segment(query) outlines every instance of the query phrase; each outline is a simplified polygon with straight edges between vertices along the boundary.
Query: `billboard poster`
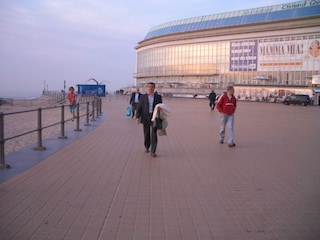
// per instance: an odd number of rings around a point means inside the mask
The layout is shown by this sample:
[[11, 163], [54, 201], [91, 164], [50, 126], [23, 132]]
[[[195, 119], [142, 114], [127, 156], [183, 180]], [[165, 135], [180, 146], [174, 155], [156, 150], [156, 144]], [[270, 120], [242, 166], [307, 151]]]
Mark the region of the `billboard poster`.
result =
[[95, 96], [99, 96], [101, 97], [106, 95], [105, 85], [100, 85], [82, 84], [77, 84], [78, 88], [78, 94], [85, 95]]
[[313, 75], [312, 78], [312, 84], [315, 85], [320, 85], [320, 75]]
[[[320, 36], [316, 36], [312, 35], [313, 36], [299, 36], [278, 38], [262, 39], [258, 41], [258, 71], [271, 71], [275, 70], [296, 71], [316, 71], [320, 69], [320, 49], [319, 42]], [[314, 38], [319, 37], [319, 39]]]
[[258, 41], [256, 40], [246, 40], [242, 41], [231, 41], [230, 44], [230, 71], [257, 71], [257, 67], [258, 55], [257, 57]]

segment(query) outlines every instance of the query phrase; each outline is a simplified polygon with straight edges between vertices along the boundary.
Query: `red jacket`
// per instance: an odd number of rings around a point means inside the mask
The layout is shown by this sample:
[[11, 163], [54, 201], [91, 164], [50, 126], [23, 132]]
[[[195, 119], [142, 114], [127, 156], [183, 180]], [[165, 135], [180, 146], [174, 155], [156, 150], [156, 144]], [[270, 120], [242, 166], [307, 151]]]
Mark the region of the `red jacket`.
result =
[[216, 103], [216, 107], [218, 111], [227, 115], [230, 115], [234, 113], [236, 108], [236, 99], [233, 95], [230, 100], [228, 96], [225, 92], [219, 99], [217, 105]]

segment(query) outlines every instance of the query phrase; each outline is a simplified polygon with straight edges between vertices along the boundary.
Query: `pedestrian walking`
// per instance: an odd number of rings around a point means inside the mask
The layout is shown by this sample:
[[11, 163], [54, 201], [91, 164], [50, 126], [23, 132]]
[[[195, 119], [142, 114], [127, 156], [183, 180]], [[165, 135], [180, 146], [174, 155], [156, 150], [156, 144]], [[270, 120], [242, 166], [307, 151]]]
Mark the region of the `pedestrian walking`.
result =
[[74, 92], [74, 88], [72, 87], [69, 88], [69, 94], [68, 92], [67, 98], [69, 102], [70, 113], [72, 114], [72, 122], [75, 118], [75, 114], [76, 104], [76, 94]]
[[142, 94], [140, 93], [140, 89], [138, 88], [136, 88], [136, 91], [132, 93], [130, 100], [130, 103], [132, 107], [131, 112], [131, 117], [134, 118], [135, 116], [136, 109], [140, 100], [140, 98]]
[[209, 101], [209, 105], [212, 112], [213, 111], [215, 107], [216, 98], [216, 94], [213, 89], [212, 91], [209, 95], [208, 97]]
[[152, 157], [156, 157], [157, 139], [157, 128], [153, 125], [151, 120], [152, 118], [155, 107], [157, 104], [162, 103], [162, 96], [154, 92], [155, 88], [155, 83], [151, 82], [150, 81], [147, 85], [147, 93], [141, 96], [140, 100], [137, 107], [136, 116], [136, 120], [137, 124], [142, 123], [143, 125], [144, 136], [144, 140], [145, 152], [148, 153], [149, 151], [150, 145], [151, 147], [151, 155]]
[[219, 135], [220, 143], [223, 144], [224, 142], [226, 124], [228, 127], [228, 146], [231, 147], [235, 147], [236, 145], [234, 141], [234, 115], [236, 108], [236, 104], [237, 100], [234, 96], [234, 89], [231, 85], [227, 87], [227, 92], [222, 95], [219, 99], [216, 106], [218, 111], [221, 113], [220, 131]]

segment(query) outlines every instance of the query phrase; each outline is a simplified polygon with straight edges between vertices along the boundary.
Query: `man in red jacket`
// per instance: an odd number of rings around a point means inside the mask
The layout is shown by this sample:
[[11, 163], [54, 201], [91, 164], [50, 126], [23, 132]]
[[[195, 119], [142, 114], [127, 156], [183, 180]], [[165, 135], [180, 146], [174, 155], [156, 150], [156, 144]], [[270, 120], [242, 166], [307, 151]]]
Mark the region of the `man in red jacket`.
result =
[[227, 92], [222, 95], [219, 99], [217, 104], [216, 105], [217, 110], [221, 113], [220, 135], [220, 143], [223, 144], [225, 135], [225, 129], [227, 122], [228, 124], [228, 146], [231, 147], [235, 147], [234, 138], [234, 128], [233, 130], [234, 124], [234, 115], [236, 108], [236, 99], [234, 96], [234, 89], [232, 86], [228, 86], [227, 91]]

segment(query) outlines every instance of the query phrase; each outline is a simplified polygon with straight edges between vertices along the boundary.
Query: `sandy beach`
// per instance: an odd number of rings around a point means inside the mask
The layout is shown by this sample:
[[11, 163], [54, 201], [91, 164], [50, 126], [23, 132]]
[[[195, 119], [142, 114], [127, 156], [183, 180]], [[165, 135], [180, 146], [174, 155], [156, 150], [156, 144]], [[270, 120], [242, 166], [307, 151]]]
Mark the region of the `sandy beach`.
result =
[[[37, 129], [37, 111], [31, 111], [33, 112], [22, 113], [4, 116], [4, 137], [7, 138], [23, 133]], [[57, 106], [62, 106], [55, 103], [56, 101], [52, 97], [44, 96], [40, 96], [39, 98], [33, 99], [12, 99], [5, 104], [0, 105], [0, 112], [7, 113], [38, 109], [39, 107], [43, 108]], [[33, 144], [37, 142], [37, 133], [35, 132], [20, 137], [8, 140], [5, 143], [5, 153], [6, 155], [12, 152]], [[42, 111], [42, 125], [47, 126], [61, 121], [61, 108], [59, 107]], [[61, 128], [61, 124], [44, 129], [42, 132], [43, 139], [49, 138], [56, 134], [60, 134]], [[76, 121], [69, 121], [65, 123], [65, 131], [76, 127]], [[65, 120], [71, 120], [71, 115], [67, 106], [65, 108]], [[80, 115], [85, 114], [86, 110], [84, 104], [80, 108]], [[81, 118], [81, 122], [85, 121], [85, 118]]]

